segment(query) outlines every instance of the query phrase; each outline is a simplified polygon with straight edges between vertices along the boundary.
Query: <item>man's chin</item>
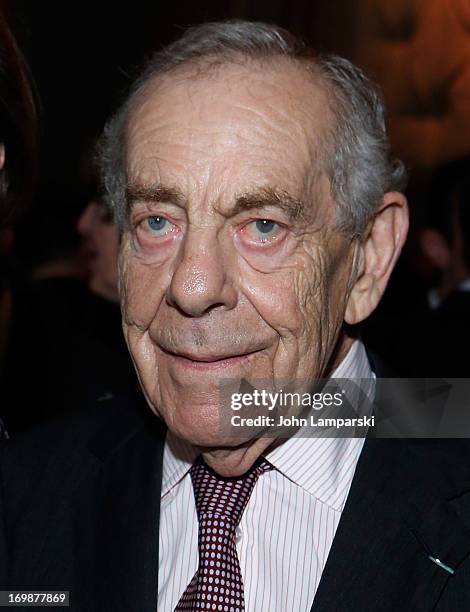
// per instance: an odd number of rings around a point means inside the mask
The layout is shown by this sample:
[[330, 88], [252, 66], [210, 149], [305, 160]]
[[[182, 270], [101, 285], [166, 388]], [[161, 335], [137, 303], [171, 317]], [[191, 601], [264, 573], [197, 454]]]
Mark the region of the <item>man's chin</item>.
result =
[[178, 402], [174, 401], [175, 394], [171, 404], [164, 402], [159, 404], [149, 401], [151, 409], [165, 422], [169, 430], [176, 436], [194, 446], [216, 448], [224, 447], [233, 448], [249, 442], [249, 440], [255, 437], [253, 429], [242, 431], [240, 427], [231, 426], [231, 418], [233, 411], [226, 405], [221, 405], [213, 396], [200, 398], [196, 393], [192, 398], [180, 397]]
[[248, 444], [250, 440], [249, 437], [231, 435], [226, 432], [222, 433], [219, 427], [213, 429], [209, 428], [185, 427], [180, 427], [173, 425], [169, 428], [177, 437], [194, 446], [206, 449], [228, 448], [236, 448], [242, 445]]

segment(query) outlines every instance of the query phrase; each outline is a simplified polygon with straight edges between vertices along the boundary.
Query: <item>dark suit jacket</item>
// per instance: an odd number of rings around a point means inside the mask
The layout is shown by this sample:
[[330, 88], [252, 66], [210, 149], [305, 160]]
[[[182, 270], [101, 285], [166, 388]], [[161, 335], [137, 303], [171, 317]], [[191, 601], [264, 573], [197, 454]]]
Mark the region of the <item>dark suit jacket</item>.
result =
[[[157, 608], [159, 506], [163, 447], [165, 431], [148, 409], [144, 414], [129, 406], [129, 402], [112, 399], [95, 406], [89, 413], [17, 438], [4, 445], [2, 462], [3, 520], [9, 569], [0, 588], [71, 590], [71, 609], [75, 612], [154, 612]], [[470, 609], [470, 446], [466, 440], [428, 440], [416, 441], [367, 439], [361, 455], [340, 524], [311, 610], [316, 612], [423, 611], [454, 612]], [[452, 575], [428, 558], [438, 558], [456, 572]], [[0, 557], [0, 572], [5, 570], [5, 554]]]
[[[80, 280], [69, 278], [51, 278], [34, 282], [15, 294], [12, 325], [10, 329], [4, 367], [0, 373], [0, 415], [10, 433], [28, 429], [35, 425], [49, 421], [66, 412], [81, 411], [91, 398], [110, 392], [116, 394], [133, 392], [137, 387], [137, 377], [121, 330], [122, 320], [119, 306], [91, 293]], [[25, 372], [28, 372], [27, 381], [25, 385]]]

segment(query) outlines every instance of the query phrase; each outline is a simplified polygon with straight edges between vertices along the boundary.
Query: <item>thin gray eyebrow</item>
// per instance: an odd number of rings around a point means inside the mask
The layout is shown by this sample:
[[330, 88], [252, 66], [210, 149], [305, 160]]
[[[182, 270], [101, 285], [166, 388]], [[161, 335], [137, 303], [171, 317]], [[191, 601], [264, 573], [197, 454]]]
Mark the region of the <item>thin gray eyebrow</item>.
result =
[[128, 212], [130, 211], [136, 202], [152, 203], [163, 202], [170, 202], [179, 206], [184, 206], [185, 199], [181, 191], [175, 187], [171, 186], [167, 186], [158, 183], [151, 186], [147, 186], [136, 184], [131, 184], [126, 187], [126, 200]]

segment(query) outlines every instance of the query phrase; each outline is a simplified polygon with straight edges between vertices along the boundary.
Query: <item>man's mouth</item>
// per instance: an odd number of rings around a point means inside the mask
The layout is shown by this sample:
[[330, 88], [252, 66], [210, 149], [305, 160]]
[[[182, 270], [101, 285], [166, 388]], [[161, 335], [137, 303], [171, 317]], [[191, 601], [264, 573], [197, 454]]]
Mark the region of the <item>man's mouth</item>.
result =
[[192, 369], [204, 370], [218, 368], [225, 368], [245, 362], [249, 360], [261, 350], [250, 351], [235, 355], [203, 353], [195, 353], [183, 351], [179, 351], [175, 352], [164, 349], [160, 347], [163, 352], [171, 357], [181, 366]]

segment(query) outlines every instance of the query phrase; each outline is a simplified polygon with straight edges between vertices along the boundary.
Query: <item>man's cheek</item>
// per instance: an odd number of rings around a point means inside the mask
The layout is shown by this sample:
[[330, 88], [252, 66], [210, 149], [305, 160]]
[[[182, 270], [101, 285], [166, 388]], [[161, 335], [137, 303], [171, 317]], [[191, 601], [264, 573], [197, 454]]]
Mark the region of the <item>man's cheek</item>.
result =
[[324, 305], [324, 285], [323, 281], [324, 271], [324, 264], [323, 257], [317, 253], [314, 257], [305, 252], [298, 255], [296, 262], [288, 271], [288, 276], [283, 284], [284, 289], [281, 294], [283, 298], [281, 304], [284, 315], [283, 324], [294, 332], [296, 336], [303, 336], [312, 332], [316, 327], [321, 318], [321, 312]]
[[161, 282], [162, 276], [150, 266], [142, 264], [134, 259], [120, 264], [120, 270], [121, 307], [124, 321], [128, 324], [135, 325], [142, 329], [146, 329], [152, 321], [165, 294], [165, 285]]
[[279, 332], [288, 326], [296, 326], [295, 320], [297, 317], [295, 296], [292, 292], [291, 287], [291, 275], [287, 274], [283, 271], [278, 271], [265, 274], [259, 273], [255, 273], [252, 271], [250, 275], [245, 276], [242, 291], [255, 310], [268, 326]]

